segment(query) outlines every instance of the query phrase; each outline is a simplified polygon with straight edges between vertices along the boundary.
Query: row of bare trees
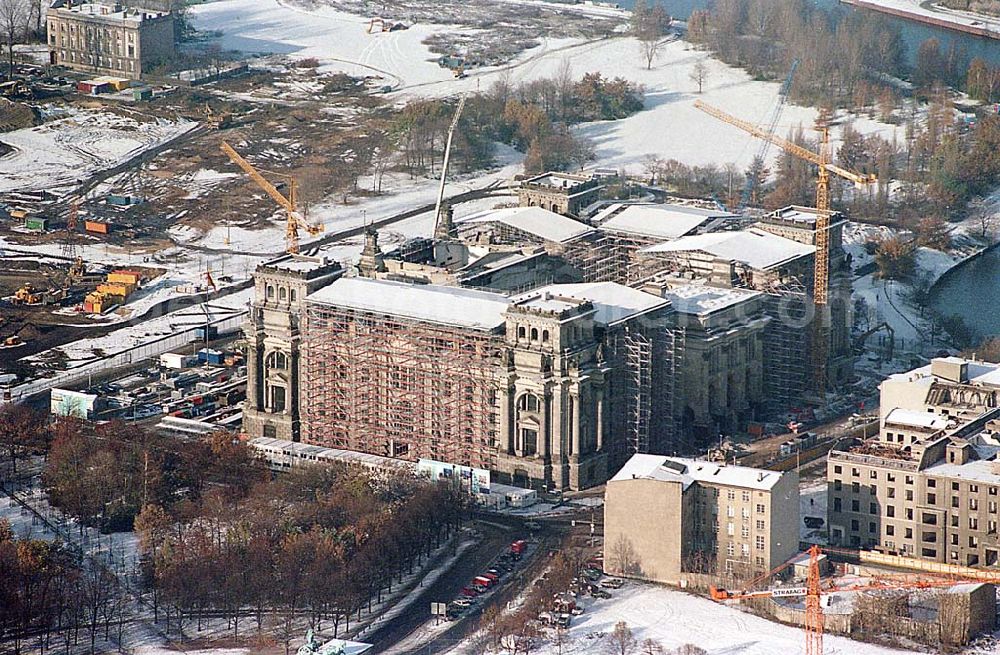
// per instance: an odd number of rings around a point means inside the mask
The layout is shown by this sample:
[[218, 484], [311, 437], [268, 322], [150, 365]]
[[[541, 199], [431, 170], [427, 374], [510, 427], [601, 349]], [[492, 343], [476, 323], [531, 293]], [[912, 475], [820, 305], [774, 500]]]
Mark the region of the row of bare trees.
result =
[[433, 484], [407, 476], [383, 476], [350, 467], [301, 471], [253, 488], [247, 496], [235, 498], [222, 492], [207, 493], [189, 512], [171, 514], [159, 505], [147, 505], [135, 522], [144, 557], [146, 584], [153, 590], [156, 610], [163, 606], [176, 608], [175, 623], [179, 628], [185, 619], [196, 622], [200, 631], [204, 617], [224, 617], [236, 636], [243, 618], [253, 621], [260, 632], [265, 623], [286, 622], [289, 635], [294, 621], [306, 618], [315, 629], [330, 621], [335, 634], [350, 627], [352, 616], [380, 601], [404, 575], [411, 572], [460, 526], [464, 497], [451, 486]]
[[89, 646], [89, 652], [95, 652], [99, 640], [121, 642], [127, 614], [127, 602], [113, 576], [101, 566], [82, 565], [75, 553], [54, 542], [32, 539], [19, 539], [15, 537], [8, 522], [0, 519], [0, 640], [17, 655], [23, 652], [44, 653], [49, 650], [63, 649], [67, 653], [82, 646]]

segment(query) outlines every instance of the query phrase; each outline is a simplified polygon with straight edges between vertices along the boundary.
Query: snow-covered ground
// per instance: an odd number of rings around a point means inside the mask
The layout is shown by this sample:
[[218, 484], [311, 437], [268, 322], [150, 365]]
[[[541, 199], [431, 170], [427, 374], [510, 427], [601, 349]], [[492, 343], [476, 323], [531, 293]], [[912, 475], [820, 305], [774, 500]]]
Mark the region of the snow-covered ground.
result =
[[56, 193], [66, 193], [79, 182], [101, 170], [113, 167], [143, 151], [168, 141], [196, 127], [197, 123], [189, 121], [175, 121], [138, 115], [134, 118], [113, 113], [70, 107], [62, 107], [53, 113], [57, 117], [38, 126], [8, 132], [0, 136], [0, 141], [14, 149], [0, 158], [0, 192], [44, 189]]
[[[576, 128], [595, 142], [598, 165], [641, 172], [646, 158], [651, 155], [695, 165], [734, 163], [741, 168], [748, 167], [759, 147], [757, 139], [692, 107], [694, 99], [701, 99], [748, 121], [765, 123], [778, 99], [779, 84], [753, 81], [744, 71], [732, 68], [678, 39], [664, 45], [651, 70], [646, 70], [636, 39], [620, 37], [588, 42], [572, 39], [542, 39], [540, 46], [522, 53], [509, 67], [471, 71], [465, 79], [454, 79], [451, 73], [428, 59], [434, 57], [420, 41], [426, 35], [440, 30], [441, 26], [415, 25], [400, 32], [372, 35], [366, 33], [367, 20], [325, 7], [305, 10], [258, 0], [222, 0], [192, 7], [192, 19], [199, 30], [220, 30], [222, 47], [247, 51], [279, 53], [295, 57], [317, 57], [327, 70], [339, 69], [353, 74], [368, 66], [385, 72], [386, 81], [400, 88], [392, 98], [441, 97], [484, 89], [502, 77], [517, 82], [555, 76], [567, 62], [577, 78], [594, 71], [609, 77], [621, 77], [642, 84], [646, 93], [646, 109], [625, 120], [586, 124]], [[777, 129], [779, 135], [801, 126], [809, 131], [818, 113], [809, 107], [787, 106]], [[890, 139], [897, 128], [861, 117], [840, 121], [868, 134], [876, 132]], [[699, 61], [705, 61], [710, 73], [700, 95], [690, 73]]]
[[[562, 647], [550, 639], [534, 652], [538, 655], [581, 655], [609, 651], [606, 636], [613, 631], [616, 623], [624, 620], [639, 642], [650, 639], [662, 645], [668, 652], [688, 643], [704, 649], [712, 655], [770, 655], [803, 653], [805, 636], [801, 628], [782, 625], [703, 598], [657, 585], [628, 582], [622, 589], [613, 591], [611, 600], [583, 599], [585, 614], [574, 618]], [[824, 653], [840, 655], [897, 655], [908, 652], [859, 642], [828, 634], [824, 638]], [[467, 642], [449, 652], [456, 654], [475, 652], [472, 644]]]

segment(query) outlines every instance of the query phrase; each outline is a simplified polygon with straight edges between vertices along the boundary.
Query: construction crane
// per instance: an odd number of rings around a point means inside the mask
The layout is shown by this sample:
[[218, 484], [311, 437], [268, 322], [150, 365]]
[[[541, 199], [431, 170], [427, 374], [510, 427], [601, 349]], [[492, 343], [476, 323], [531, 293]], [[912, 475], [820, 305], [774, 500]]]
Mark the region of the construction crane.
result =
[[[788, 74], [779, 90], [778, 101], [774, 108], [770, 119], [767, 124], [766, 133], [774, 136], [778, 121], [785, 107], [795, 73], [800, 62], [796, 58], [792, 63]], [[750, 204], [754, 189], [758, 181], [748, 174], [746, 180], [737, 211], [741, 212]], [[762, 139], [761, 144], [754, 158], [753, 163], [759, 162], [763, 165], [767, 160], [767, 154], [771, 143], [771, 139]]]
[[299, 229], [303, 229], [309, 234], [315, 236], [323, 231], [323, 225], [307, 223], [299, 213], [297, 209], [297, 184], [294, 178], [289, 175], [265, 171], [270, 175], [280, 178], [288, 184], [288, 197], [284, 195], [253, 166], [226, 142], [222, 141], [219, 146], [227, 156], [250, 176], [253, 181], [273, 199], [287, 212], [286, 231], [286, 252], [293, 254], [299, 252]]
[[[791, 566], [795, 558], [750, 581], [744, 590], [732, 591], [712, 586], [709, 593], [714, 601], [736, 601], [755, 598], [805, 597], [806, 614], [804, 628], [806, 636], [805, 655], [824, 655], [823, 645], [824, 621], [821, 600], [821, 595], [839, 592], [887, 590], [926, 589], [947, 587], [970, 582], [997, 582], [998, 574], [985, 571], [978, 575], [974, 573], [936, 574], [933, 578], [910, 574], [887, 574], [875, 575], [862, 582], [823, 585], [820, 573], [819, 559], [821, 552], [837, 551], [833, 549], [812, 545], [807, 552], [809, 556], [806, 585], [791, 587], [782, 586], [759, 589], [752, 589], [769, 578]], [[842, 551], [854, 556], [853, 551]]]
[[852, 182], [859, 188], [866, 188], [878, 180], [873, 174], [858, 174], [831, 163], [829, 132], [829, 125], [824, 121], [817, 126], [821, 136], [819, 153], [814, 152], [747, 121], [735, 117], [697, 99], [693, 106], [721, 121], [735, 126], [757, 137], [776, 145], [793, 156], [803, 159], [817, 166], [815, 243], [814, 276], [814, 302], [818, 310], [814, 323], [813, 368], [814, 378], [813, 383], [817, 394], [820, 398], [825, 394], [826, 380], [826, 363], [828, 343], [826, 307], [828, 303], [829, 285], [829, 257], [830, 253], [829, 234], [831, 212], [829, 186], [831, 173]]
[[461, 94], [452, 122], [448, 131], [439, 187], [435, 208], [435, 221], [434, 236], [438, 238], [449, 238], [452, 227], [449, 219], [442, 220], [442, 206], [444, 198], [446, 179], [449, 167], [453, 138], [466, 102], [466, 94]]

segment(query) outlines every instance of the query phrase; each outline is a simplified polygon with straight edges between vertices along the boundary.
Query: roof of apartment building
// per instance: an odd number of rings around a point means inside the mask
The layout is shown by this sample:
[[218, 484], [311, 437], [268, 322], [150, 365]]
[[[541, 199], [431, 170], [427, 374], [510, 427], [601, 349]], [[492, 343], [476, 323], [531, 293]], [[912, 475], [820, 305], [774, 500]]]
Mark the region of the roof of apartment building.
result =
[[694, 482], [768, 491], [781, 479], [782, 473], [768, 470], [737, 466], [684, 458], [642, 454], [637, 454], [632, 456], [619, 472], [612, 478], [611, 482], [635, 479], [649, 479], [670, 482], [680, 482], [685, 490]]
[[64, 1], [57, 1], [51, 5], [50, 9], [59, 9], [77, 14], [99, 17], [111, 20], [123, 20], [128, 19], [138, 21], [160, 18], [169, 14], [169, 12], [157, 11], [126, 7], [120, 4], [105, 4], [93, 2], [78, 4], [69, 4]]
[[998, 467], [997, 455], [1000, 451], [1000, 447], [984, 445], [972, 445], [977, 457], [965, 463], [950, 463], [944, 458], [922, 470], [924, 474], [942, 477], [968, 480], [996, 485], [1000, 485], [1000, 467]]
[[706, 223], [718, 218], [734, 218], [738, 215], [724, 211], [670, 204], [653, 204], [649, 203], [633, 204], [616, 203], [609, 206], [596, 215], [593, 220], [600, 230], [627, 234], [666, 240], [673, 240], [689, 234]]
[[935, 380], [946, 381], [953, 381], [942, 376], [943, 366], [951, 368], [966, 366], [966, 378], [962, 383], [967, 384], [989, 386], [1000, 386], [1000, 363], [994, 363], [968, 359], [961, 357], [951, 356], [932, 359], [930, 364], [906, 372], [893, 374], [887, 377], [894, 381], [918, 383], [930, 386]]
[[548, 242], [564, 243], [593, 232], [594, 229], [579, 221], [540, 207], [514, 207], [481, 211], [458, 220], [458, 224], [499, 222], [507, 226], [538, 237]]
[[716, 232], [683, 237], [677, 240], [644, 248], [641, 252], [652, 253], [702, 251], [722, 259], [741, 262], [755, 269], [766, 270], [814, 253], [816, 247], [794, 241], [757, 228], [751, 228], [747, 230], [728, 232]]
[[613, 282], [599, 282], [597, 283], [561, 284], [547, 286], [520, 297], [523, 298], [547, 293], [554, 297], [568, 297], [591, 302], [596, 310], [594, 320], [605, 325], [612, 325], [670, 306], [670, 300]]
[[511, 302], [507, 297], [499, 294], [458, 287], [413, 284], [357, 277], [352, 278], [342, 278], [308, 296], [309, 302], [355, 309], [384, 315], [405, 317], [424, 322], [482, 330], [492, 330], [505, 324], [504, 313]]
[[943, 430], [949, 427], [952, 423], [948, 418], [932, 413], [900, 408], [894, 408], [886, 415], [885, 423], [890, 424], [899, 425], [927, 430]]
[[736, 288], [721, 288], [709, 286], [702, 284], [693, 283], [668, 289], [664, 293], [665, 297], [669, 299], [676, 311], [683, 314], [690, 314], [700, 316], [705, 316], [715, 312], [724, 310], [762, 295], [762, 292]]

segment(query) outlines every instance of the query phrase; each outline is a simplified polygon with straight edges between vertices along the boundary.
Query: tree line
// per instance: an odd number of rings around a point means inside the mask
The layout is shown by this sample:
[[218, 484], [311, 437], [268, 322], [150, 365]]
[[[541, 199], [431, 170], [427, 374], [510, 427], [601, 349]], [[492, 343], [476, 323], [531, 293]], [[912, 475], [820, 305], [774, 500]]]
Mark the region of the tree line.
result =
[[143, 557], [144, 582], [153, 593], [154, 607], [167, 609], [167, 623], [181, 629], [185, 620], [201, 629], [203, 618], [222, 616], [237, 637], [242, 618], [254, 623], [259, 633], [266, 622], [287, 644], [305, 618], [318, 631], [328, 621], [336, 635], [350, 627], [352, 616], [380, 601], [407, 573], [411, 573], [460, 526], [465, 496], [451, 486], [434, 484], [405, 475], [380, 475], [355, 467], [315, 467], [293, 472], [253, 488], [246, 496], [234, 498], [214, 489], [180, 512], [155, 504], [146, 505], [135, 521]]
[[[568, 65], [564, 65], [556, 77], [516, 84], [508, 76], [495, 82], [484, 92], [469, 97], [454, 138], [451, 166], [455, 172], [470, 171], [491, 165], [495, 142], [506, 144], [527, 155], [525, 165], [526, 172], [580, 168], [593, 157], [592, 145], [570, 130], [571, 126], [584, 122], [626, 118], [643, 108], [642, 90], [639, 86], [622, 78], [607, 79], [599, 73], [589, 73], [575, 80]], [[411, 176], [436, 174], [441, 164], [448, 128], [454, 116], [454, 100], [419, 100], [408, 103], [385, 129], [399, 162], [399, 167]]]

